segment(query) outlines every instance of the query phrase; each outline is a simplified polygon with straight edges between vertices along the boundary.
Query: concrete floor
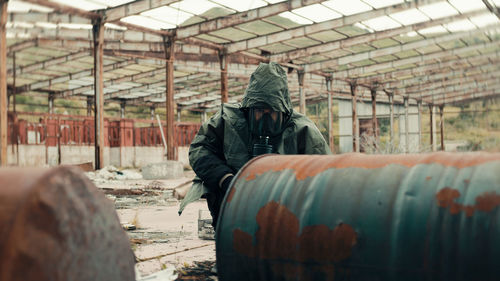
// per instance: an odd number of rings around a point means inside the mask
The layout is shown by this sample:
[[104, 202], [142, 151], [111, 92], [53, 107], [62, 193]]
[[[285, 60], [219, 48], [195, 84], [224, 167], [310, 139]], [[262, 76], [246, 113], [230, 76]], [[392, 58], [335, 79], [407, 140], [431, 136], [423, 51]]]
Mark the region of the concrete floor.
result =
[[[187, 206], [182, 215], [177, 215], [180, 201], [174, 198], [174, 188], [185, 184], [194, 177], [193, 171], [186, 171], [184, 178], [173, 180], [127, 180], [105, 179], [94, 176], [92, 180], [98, 188], [104, 190], [108, 198], [114, 201], [121, 223], [135, 225], [137, 229], [126, 231], [130, 238], [132, 247], [138, 261], [136, 268], [142, 277], [173, 266], [178, 269], [192, 266], [197, 262], [215, 261], [215, 240], [203, 240], [198, 237], [198, 224], [199, 210], [208, 211], [205, 200], [200, 200]], [[144, 191], [141, 195], [119, 194], [118, 190]]]

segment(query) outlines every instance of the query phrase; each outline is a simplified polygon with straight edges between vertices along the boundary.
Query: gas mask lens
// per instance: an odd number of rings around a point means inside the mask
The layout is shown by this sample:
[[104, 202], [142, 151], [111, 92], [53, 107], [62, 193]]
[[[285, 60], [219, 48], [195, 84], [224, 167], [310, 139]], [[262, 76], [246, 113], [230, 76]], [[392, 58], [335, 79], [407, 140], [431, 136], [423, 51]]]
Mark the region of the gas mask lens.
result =
[[277, 134], [281, 131], [281, 128], [283, 116], [283, 112], [278, 112], [268, 108], [250, 108], [249, 112], [250, 126], [251, 131], [254, 135], [263, 136], [273, 136]]

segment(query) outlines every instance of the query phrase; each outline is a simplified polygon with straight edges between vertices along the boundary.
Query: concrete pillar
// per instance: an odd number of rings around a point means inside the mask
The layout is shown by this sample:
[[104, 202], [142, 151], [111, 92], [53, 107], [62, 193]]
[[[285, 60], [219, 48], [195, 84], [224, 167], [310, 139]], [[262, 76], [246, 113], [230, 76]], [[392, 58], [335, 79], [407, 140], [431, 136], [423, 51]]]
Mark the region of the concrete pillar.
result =
[[164, 36], [163, 38], [165, 55], [167, 60], [166, 67], [166, 122], [167, 126], [166, 130], [167, 136], [167, 160], [177, 160], [177, 155], [175, 150], [174, 137], [175, 130], [174, 129], [174, 88], [174, 61], [175, 37], [170, 37]]
[[225, 49], [219, 52], [220, 71], [221, 75], [221, 103], [223, 104], [228, 102], [228, 57]]
[[430, 143], [432, 151], [436, 151], [435, 139], [434, 135], [435, 133], [435, 129], [434, 112], [434, 108], [433, 104], [429, 104], [430, 123]]
[[422, 118], [421, 114], [422, 106], [422, 102], [421, 100], [417, 100], [418, 119], [418, 150], [420, 151], [422, 147], [421, 148], [422, 130]]
[[410, 152], [409, 141], [409, 99], [408, 97], [404, 97], [405, 116], [405, 153], [409, 153]]
[[201, 116], [201, 123], [205, 123], [207, 120], [207, 114], [206, 110], [203, 110]]
[[375, 145], [379, 144], [378, 143], [379, 138], [378, 137], [378, 126], [376, 110], [376, 89], [374, 88], [371, 89], [372, 107], [372, 126], [373, 134], [375, 142]]
[[94, 117], [95, 127], [95, 169], [101, 169], [104, 164], [104, 147], [105, 143], [104, 138], [104, 125], [103, 108], [104, 104], [103, 87], [103, 52], [104, 30], [104, 23], [100, 20], [96, 20], [93, 24], [94, 59], [94, 105], [95, 113]]
[[150, 116], [151, 120], [154, 120], [155, 118], [155, 108], [156, 107], [152, 106], [150, 108]]
[[394, 98], [393, 100], [394, 96], [393, 93], [387, 93], [389, 100], [390, 118], [390, 131], [389, 129], [390, 135], [390, 140], [391, 144], [394, 144]]
[[125, 118], [125, 112], [126, 104], [123, 100], [120, 104], [120, 118]]
[[50, 93], [48, 96], [48, 113], [52, 115], [53, 113], [54, 115], [54, 101], [55, 97], [53, 93]]
[[7, 91], [7, 64], [6, 66], [7, 56], [6, 23], [8, 18], [7, 7], [8, 6], [7, 1], [0, 0], [0, 166], [6, 166], [8, 162], [7, 159], [7, 151], [8, 139], [7, 135], [8, 129], [8, 124]]
[[299, 90], [299, 112], [305, 115], [306, 113], [306, 100], [304, 90], [304, 83], [305, 71], [303, 70], [298, 70], [297, 72], [298, 76]]
[[359, 130], [357, 124], [358, 124], [357, 107], [356, 87], [358, 87], [354, 84], [350, 84], [351, 93], [352, 97], [352, 120], [353, 140], [353, 152], [358, 152], [360, 151], [359, 142]]
[[87, 96], [87, 115], [88, 117], [92, 116], [92, 106], [94, 102], [92, 97], [91, 96]]
[[441, 150], [444, 151], [445, 151], [444, 140], [444, 116], [443, 112], [444, 108], [444, 105], [440, 105], [439, 107], [440, 121], [440, 140]]
[[328, 136], [329, 146], [332, 153], [335, 151], [334, 141], [333, 130], [333, 114], [332, 109], [333, 111], [332, 100], [332, 77], [326, 77], [326, 85], [328, 97]]

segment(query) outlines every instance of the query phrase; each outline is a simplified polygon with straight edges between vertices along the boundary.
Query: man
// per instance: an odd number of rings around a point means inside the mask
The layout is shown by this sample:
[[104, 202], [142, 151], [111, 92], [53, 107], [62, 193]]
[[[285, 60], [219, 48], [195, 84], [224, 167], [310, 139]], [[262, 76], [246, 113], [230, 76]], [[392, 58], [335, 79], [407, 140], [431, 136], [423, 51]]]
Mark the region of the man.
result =
[[205, 196], [213, 219], [213, 225], [215, 229], [220, 208], [225, 194], [233, 177], [244, 164], [253, 157], [265, 153], [292, 154], [331, 154], [328, 146], [321, 134], [312, 121], [302, 114], [294, 112], [288, 90], [286, 72], [277, 64], [272, 62], [268, 64], [261, 63], [251, 76], [250, 81], [240, 106], [236, 105], [224, 104], [219, 112], [212, 117], [209, 121], [203, 124], [191, 144], [189, 151], [189, 157], [190, 163], [197, 176], [191, 189], [182, 203], [179, 214], [188, 203]]

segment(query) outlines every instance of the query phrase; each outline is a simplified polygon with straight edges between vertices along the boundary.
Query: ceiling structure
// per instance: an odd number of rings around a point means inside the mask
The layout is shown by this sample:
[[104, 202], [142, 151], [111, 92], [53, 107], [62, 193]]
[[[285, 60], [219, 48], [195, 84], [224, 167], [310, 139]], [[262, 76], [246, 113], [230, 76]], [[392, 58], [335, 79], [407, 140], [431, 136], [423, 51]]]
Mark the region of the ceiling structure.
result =
[[[294, 104], [299, 102], [299, 89], [303, 87], [307, 102], [325, 101], [327, 94], [326, 80], [332, 79], [332, 93], [335, 98], [350, 98], [354, 84], [360, 98], [367, 97], [374, 89], [382, 102], [391, 93], [398, 102], [404, 98], [429, 104], [441, 105], [464, 102], [500, 94], [500, 0], [421, 0], [415, 1], [393, 0], [292, 0], [288, 1], [268, 0], [239, 1], [229, 0], [77, 0], [72, 1], [56, 0], [9, 0], [8, 5], [7, 32], [7, 82], [10, 92], [22, 95], [50, 95], [56, 98], [90, 99], [94, 94], [93, 24], [97, 21], [105, 22], [104, 39], [104, 99], [135, 105], [166, 106], [166, 66], [165, 41], [175, 42], [174, 79], [174, 100], [179, 109], [216, 111], [221, 102], [221, 73], [228, 73], [229, 102], [240, 102], [251, 74], [260, 62], [276, 61], [287, 69], [290, 91]], [[225, 59], [228, 63], [227, 72], [221, 69]], [[303, 84], [299, 84], [298, 76], [303, 77]]]

